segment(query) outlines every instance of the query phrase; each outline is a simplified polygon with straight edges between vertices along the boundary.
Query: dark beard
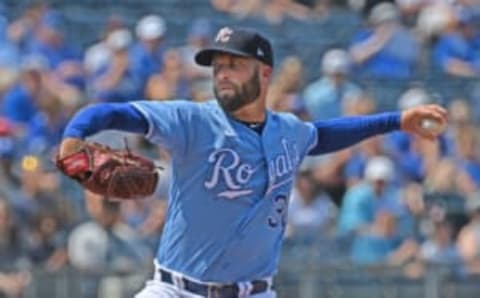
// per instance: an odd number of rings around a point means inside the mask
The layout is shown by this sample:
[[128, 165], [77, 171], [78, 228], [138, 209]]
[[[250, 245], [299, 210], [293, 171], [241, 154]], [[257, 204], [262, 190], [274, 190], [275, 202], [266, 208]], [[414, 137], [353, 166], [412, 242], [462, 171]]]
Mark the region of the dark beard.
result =
[[241, 87], [234, 86], [235, 90], [234, 95], [226, 95], [220, 96], [216, 87], [214, 87], [214, 93], [217, 100], [224, 111], [230, 113], [234, 112], [243, 107], [253, 102], [257, 99], [260, 94], [260, 82], [259, 78], [258, 71], [255, 71], [251, 78], [245, 83], [240, 86]]

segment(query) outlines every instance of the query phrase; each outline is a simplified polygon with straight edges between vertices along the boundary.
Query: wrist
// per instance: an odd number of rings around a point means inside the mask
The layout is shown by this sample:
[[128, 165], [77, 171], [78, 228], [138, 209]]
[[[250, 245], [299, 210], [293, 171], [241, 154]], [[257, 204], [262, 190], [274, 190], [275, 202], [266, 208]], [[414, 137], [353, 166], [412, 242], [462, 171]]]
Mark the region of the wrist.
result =
[[59, 157], [62, 158], [77, 152], [81, 150], [84, 145], [84, 141], [81, 139], [72, 137], [68, 137], [63, 139], [60, 145], [59, 153]]

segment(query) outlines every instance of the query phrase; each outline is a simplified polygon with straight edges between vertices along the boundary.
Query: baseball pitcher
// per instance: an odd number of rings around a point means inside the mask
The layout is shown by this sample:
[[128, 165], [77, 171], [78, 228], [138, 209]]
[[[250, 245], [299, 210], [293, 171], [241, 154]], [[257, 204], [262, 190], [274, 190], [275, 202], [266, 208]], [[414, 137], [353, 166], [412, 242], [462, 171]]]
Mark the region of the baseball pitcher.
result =
[[271, 281], [277, 269], [286, 222], [288, 201], [296, 171], [305, 156], [331, 152], [350, 146], [370, 137], [400, 129], [431, 139], [437, 138], [439, 132], [426, 129], [421, 125], [424, 119], [441, 124], [446, 124], [446, 111], [437, 105], [422, 106], [404, 111], [315, 122], [304, 122], [289, 114], [266, 110], [265, 101], [274, 63], [272, 47], [269, 41], [259, 33], [249, 29], [224, 27], [218, 32], [211, 47], [200, 51], [194, 59], [199, 64], [213, 69], [215, 99], [202, 103], [180, 100], [164, 102], [138, 101], [90, 105], [78, 112], [66, 127], [57, 160], [57, 165], [64, 173], [78, 181], [89, 190], [108, 196], [127, 199], [143, 197], [152, 193], [158, 178], [153, 163], [131, 152], [121, 152], [86, 142], [85, 138], [102, 130], [113, 129], [142, 134], [150, 141], [168, 150], [172, 157], [172, 174], [166, 223], [155, 261], [155, 273], [135, 298], [186, 297], [248, 297], [265, 298], [276, 297]]

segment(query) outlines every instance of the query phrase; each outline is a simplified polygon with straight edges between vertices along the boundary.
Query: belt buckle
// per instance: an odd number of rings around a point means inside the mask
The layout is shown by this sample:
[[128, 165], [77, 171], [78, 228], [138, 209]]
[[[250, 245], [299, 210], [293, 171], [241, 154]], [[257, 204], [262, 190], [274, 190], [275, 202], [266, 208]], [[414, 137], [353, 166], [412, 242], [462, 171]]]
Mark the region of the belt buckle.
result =
[[218, 293], [216, 291], [217, 288], [218, 290], [218, 287], [216, 285], [210, 284], [207, 287], [207, 298], [221, 298], [218, 295], [218, 297], [214, 294]]
[[210, 298], [232, 298], [229, 296], [224, 296], [224, 292], [223, 291], [224, 287], [221, 285], [210, 284], [207, 289], [208, 295], [207, 297]]

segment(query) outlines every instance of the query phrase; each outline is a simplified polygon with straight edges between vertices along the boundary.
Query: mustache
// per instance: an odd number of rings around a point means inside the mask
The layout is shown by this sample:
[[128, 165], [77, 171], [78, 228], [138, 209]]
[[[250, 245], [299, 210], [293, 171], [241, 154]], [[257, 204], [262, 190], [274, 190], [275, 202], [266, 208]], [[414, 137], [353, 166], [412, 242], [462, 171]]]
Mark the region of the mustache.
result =
[[216, 86], [219, 87], [236, 87], [237, 85], [230, 81], [224, 80], [226, 81], [223, 81], [217, 82]]

